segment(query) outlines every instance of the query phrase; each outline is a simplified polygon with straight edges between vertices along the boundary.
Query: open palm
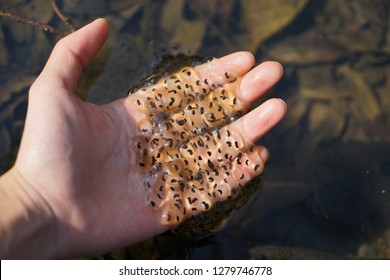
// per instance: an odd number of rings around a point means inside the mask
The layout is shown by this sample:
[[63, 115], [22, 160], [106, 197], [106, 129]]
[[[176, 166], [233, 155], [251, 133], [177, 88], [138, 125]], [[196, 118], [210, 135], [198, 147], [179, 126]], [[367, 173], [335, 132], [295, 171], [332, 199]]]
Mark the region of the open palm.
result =
[[[104, 252], [124, 246], [158, 234], [169, 228], [161, 222], [161, 211], [154, 211], [145, 201], [144, 183], [148, 180], [147, 174], [134, 164], [133, 141], [138, 137], [140, 124], [145, 118], [144, 111], [137, 109], [136, 100], [143, 92], [139, 92], [106, 105], [100, 106], [81, 101], [75, 94], [74, 90], [81, 71], [94, 57], [105, 41], [108, 35], [108, 25], [103, 19], [97, 21], [64, 38], [56, 46], [47, 64], [41, 74], [31, 88], [25, 129], [17, 160], [13, 169], [28, 183], [30, 196], [37, 201], [44, 202], [46, 210], [50, 212], [56, 222], [58, 234], [57, 240], [53, 240], [58, 248], [57, 256], [73, 256], [81, 254], [92, 254]], [[243, 102], [252, 103], [281, 78], [282, 71], [279, 65], [273, 62], [266, 62], [252, 69], [254, 62], [253, 56], [245, 52], [238, 52], [213, 61], [209, 64], [198, 66], [196, 70], [200, 76], [211, 79], [217, 79], [226, 73], [237, 78], [236, 95]], [[266, 102], [230, 125], [233, 130], [243, 136], [248, 146], [256, 141], [281, 120], [285, 113], [285, 103], [275, 98]], [[265, 163], [268, 157], [268, 151], [263, 147], [258, 147], [258, 154]]]

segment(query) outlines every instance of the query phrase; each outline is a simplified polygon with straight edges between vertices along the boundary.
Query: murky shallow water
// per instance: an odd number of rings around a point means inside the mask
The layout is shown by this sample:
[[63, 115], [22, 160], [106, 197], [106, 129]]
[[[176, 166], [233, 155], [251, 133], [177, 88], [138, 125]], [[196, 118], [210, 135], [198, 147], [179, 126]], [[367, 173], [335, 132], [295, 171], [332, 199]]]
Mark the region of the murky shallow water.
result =
[[[111, 35], [106, 49], [94, 69], [101, 69], [98, 78], [93, 71], [84, 77], [84, 86], [79, 89], [91, 102], [104, 103], [125, 96], [128, 90], [142, 78], [150, 66], [156, 64], [160, 55], [169, 52], [182, 52], [207, 56], [221, 56], [237, 50], [251, 50], [259, 62], [270, 59], [281, 61], [285, 68], [285, 77], [266, 97], [283, 97], [287, 102], [289, 111], [284, 121], [259, 142], [270, 149], [271, 156], [263, 176], [263, 189], [243, 208], [232, 215], [224, 228], [215, 235], [198, 242], [184, 242], [180, 245], [167, 234], [105, 257], [110, 258], [182, 258], [205, 259], [248, 258], [390, 258], [390, 82], [388, 78], [390, 74], [390, 1], [268, 1], [202, 1], [145, 1], [80, 1], [64, 1], [62, 9], [79, 27], [97, 17], [107, 17], [111, 26]], [[19, 143], [26, 109], [28, 88], [44, 64], [55, 42], [60, 37], [1, 18], [0, 49], [0, 173], [5, 172], [12, 163]], [[46, 0], [26, 1], [0, 1], [1, 8], [66, 29], [56, 18]]]

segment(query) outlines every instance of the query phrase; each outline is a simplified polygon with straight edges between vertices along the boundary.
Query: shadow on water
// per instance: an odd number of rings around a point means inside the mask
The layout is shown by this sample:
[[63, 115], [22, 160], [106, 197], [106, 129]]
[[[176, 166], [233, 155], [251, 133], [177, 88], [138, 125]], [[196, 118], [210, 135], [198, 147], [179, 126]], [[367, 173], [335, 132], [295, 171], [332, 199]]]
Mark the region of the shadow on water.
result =
[[[284, 64], [285, 77], [266, 97], [279, 97], [286, 100], [289, 110], [285, 120], [259, 142], [270, 149], [271, 156], [262, 179], [262, 189], [242, 208], [231, 215], [223, 229], [199, 241], [178, 240], [168, 233], [114, 253], [106, 254], [102, 258], [165, 259], [187, 258], [196, 259], [289, 259], [390, 258], [390, 82], [388, 78], [390, 74], [390, 0], [366, 1], [291, 1], [219, 0], [113, 1], [64, 1], [61, 8], [79, 27], [97, 17], [106, 17], [110, 22], [111, 34], [103, 57], [84, 78], [85, 86], [80, 90], [89, 101], [100, 104], [125, 96], [128, 90], [144, 77], [149, 68], [156, 65], [164, 54], [184, 53], [193, 55], [220, 56], [239, 50], [249, 50], [255, 54], [257, 61], [276, 60]], [[44, 64], [58, 37], [0, 17], [0, 173], [4, 172], [11, 166], [16, 154], [26, 112], [28, 88]], [[63, 27], [45, 1], [0, 1], [0, 8], [57, 26]]]

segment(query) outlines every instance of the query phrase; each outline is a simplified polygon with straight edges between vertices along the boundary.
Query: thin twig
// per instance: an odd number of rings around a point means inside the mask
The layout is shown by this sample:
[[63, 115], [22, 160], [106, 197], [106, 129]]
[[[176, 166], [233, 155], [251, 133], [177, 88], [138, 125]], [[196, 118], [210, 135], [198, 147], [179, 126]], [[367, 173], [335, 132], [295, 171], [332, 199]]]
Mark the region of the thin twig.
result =
[[50, 33], [54, 33], [59, 34], [63, 36], [65, 36], [69, 34], [69, 32], [64, 32], [56, 28], [51, 26], [34, 20], [28, 19], [22, 16], [12, 14], [12, 13], [4, 11], [5, 10], [0, 10], [0, 16], [2, 16], [7, 17], [11, 19], [19, 22], [25, 24], [38, 27], [39, 28], [46, 32]]
[[55, 1], [56, 0], [50, 0], [51, 2], [52, 7], [57, 16], [66, 24], [70, 31], [71, 32], [73, 32], [77, 30], [77, 29], [70, 18], [69, 18], [64, 15], [63, 14], [58, 7]]

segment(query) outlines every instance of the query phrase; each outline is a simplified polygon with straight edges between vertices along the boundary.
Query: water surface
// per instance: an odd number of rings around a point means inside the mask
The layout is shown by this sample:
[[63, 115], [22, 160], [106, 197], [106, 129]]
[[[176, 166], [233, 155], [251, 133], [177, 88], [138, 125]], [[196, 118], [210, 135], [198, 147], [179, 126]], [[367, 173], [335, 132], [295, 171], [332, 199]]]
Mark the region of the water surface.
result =
[[[258, 62], [271, 59], [281, 62], [285, 69], [284, 79], [264, 98], [279, 97], [286, 100], [289, 110], [284, 121], [259, 142], [270, 149], [271, 156], [262, 179], [262, 188], [246, 206], [233, 214], [223, 229], [216, 234], [198, 242], [178, 242], [168, 234], [103, 257], [110, 258], [183, 258], [202, 259], [257, 258], [261, 259], [300, 258], [390, 258], [390, 79], [390, 0], [366, 1], [291, 1], [205, 0], [187, 1], [181, 0], [151, 1], [145, 0], [85, 1], [69, 0], [60, 5], [62, 11], [80, 27], [98, 17], [107, 17], [111, 27], [110, 39], [99, 59], [83, 78], [83, 83], [79, 88], [80, 94], [92, 102], [102, 104], [124, 96], [164, 54], [179, 52], [219, 57], [238, 50], [253, 51]], [[0, 174], [11, 166], [17, 151], [26, 113], [28, 88], [42, 68], [54, 44], [61, 37], [0, 17]], [[0, 1], [0, 8], [50, 24], [65, 31], [67, 27], [58, 20], [47, 1]]]

